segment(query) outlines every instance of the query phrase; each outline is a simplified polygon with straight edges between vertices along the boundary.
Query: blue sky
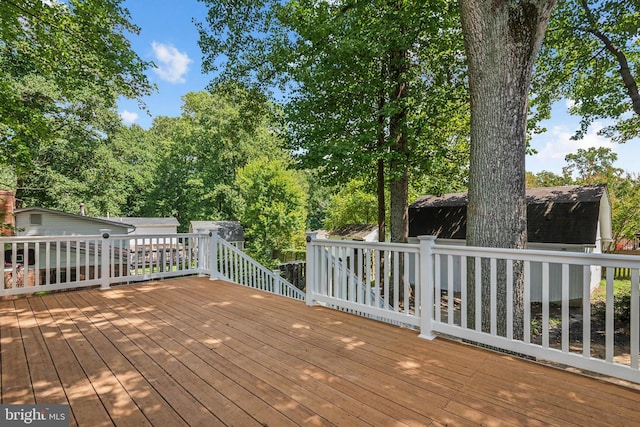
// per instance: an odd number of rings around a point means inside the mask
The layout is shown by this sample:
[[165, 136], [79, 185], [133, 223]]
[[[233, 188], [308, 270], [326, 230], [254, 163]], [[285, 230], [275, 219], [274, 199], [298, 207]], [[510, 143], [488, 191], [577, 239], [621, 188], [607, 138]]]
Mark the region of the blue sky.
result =
[[[211, 80], [212, 76], [203, 74], [201, 68], [202, 53], [197, 43], [198, 35], [193, 19], [204, 22], [207, 10], [204, 4], [195, 0], [126, 0], [124, 4], [129, 10], [133, 22], [141, 28], [140, 36], [130, 36], [133, 48], [142, 59], [154, 62], [158, 67], [148, 72], [149, 79], [158, 86], [158, 91], [144, 100], [150, 111], [151, 116], [139, 110], [137, 101], [124, 100], [119, 103], [119, 113], [126, 124], [135, 123], [149, 129], [153, 116], [180, 116], [181, 96], [191, 91], [203, 90]], [[565, 164], [564, 159], [566, 154], [575, 152], [580, 148], [608, 146], [619, 155], [616, 166], [629, 172], [640, 173], [640, 141], [634, 140], [622, 145], [612, 143], [607, 139], [597, 135], [597, 131], [605, 126], [603, 122], [595, 122], [583, 140], [573, 142], [570, 138], [578, 127], [578, 118], [568, 115], [565, 101], [555, 105], [552, 114], [552, 119], [542, 124], [548, 129], [545, 134], [534, 136], [531, 146], [537, 150], [539, 154], [527, 157], [527, 170], [536, 173], [542, 170], [546, 170], [559, 174]]]

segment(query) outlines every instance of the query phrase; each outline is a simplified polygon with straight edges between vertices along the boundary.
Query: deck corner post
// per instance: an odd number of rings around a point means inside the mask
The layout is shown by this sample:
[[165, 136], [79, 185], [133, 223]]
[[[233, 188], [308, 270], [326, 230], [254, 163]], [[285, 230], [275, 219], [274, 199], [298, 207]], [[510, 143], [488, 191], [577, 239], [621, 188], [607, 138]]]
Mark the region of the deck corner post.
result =
[[436, 336], [432, 329], [432, 323], [434, 307], [433, 253], [433, 248], [435, 244], [435, 236], [418, 236], [420, 248], [420, 280], [418, 285], [420, 286], [420, 333], [418, 337], [429, 340], [433, 340]]
[[208, 271], [210, 280], [219, 280], [218, 261], [218, 230], [213, 230], [209, 232], [209, 248]]
[[110, 235], [108, 231], [104, 231], [101, 236], [101, 251], [100, 258], [101, 262], [100, 287], [101, 290], [106, 290], [110, 288], [110, 258], [111, 246]]
[[281, 295], [281, 291], [280, 270], [278, 269], [273, 269], [272, 272], [274, 275], [274, 285], [273, 292], [276, 294]]
[[306, 235], [306, 259], [305, 263], [306, 267], [305, 278], [306, 298], [306, 303], [309, 307], [314, 305], [314, 290], [316, 285], [315, 282], [318, 276], [315, 271], [314, 255], [315, 255], [313, 242], [317, 239], [318, 232], [308, 232]]

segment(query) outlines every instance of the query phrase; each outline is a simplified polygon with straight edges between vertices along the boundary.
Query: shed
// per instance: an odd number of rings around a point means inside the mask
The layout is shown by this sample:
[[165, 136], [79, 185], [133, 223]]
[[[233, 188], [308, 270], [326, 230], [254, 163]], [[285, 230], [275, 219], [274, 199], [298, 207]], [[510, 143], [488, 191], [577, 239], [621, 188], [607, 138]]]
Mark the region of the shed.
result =
[[134, 225], [135, 228], [131, 234], [136, 235], [165, 234], [177, 234], [177, 228], [179, 224], [178, 220], [173, 217], [108, 217], [103, 219], [119, 223]]
[[[585, 186], [566, 186], [526, 189], [528, 247], [534, 249], [556, 250], [595, 253], [599, 253], [608, 249], [612, 243], [611, 207], [606, 185], [589, 185]], [[465, 244], [466, 234], [466, 219], [467, 193], [458, 193], [439, 196], [422, 196], [409, 206], [409, 237], [414, 238], [421, 235], [435, 235], [439, 244]], [[572, 297], [578, 298], [582, 291], [582, 269], [577, 266], [570, 266], [570, 290]], [[532, 301], [540, 301], [541, 295], [542, 265], [532, 265]], [[590, 284], [592, 290], [599, 285], [601, 274], [600, 267], [592, 266]], [[550, 267], [550, 275], [552, 283], [560, 283], [561, 266], [553, 263]], [[552, 286], [550, 296], [554, 301], [560, 298], [561, 286]], [[455, 280], [456, 289], [461, 285]]]
[[[533, 248], [575, 250], [599, 253], [608, 248], [612, 242], [611, 207], [606, 185], [591, 185], [589, 186], [565, 186], [527, 189], [527, 229], [529, 246]], [[409, 206], [409, 237], [416, 237], [420, 235], [433, 235], [440, 239], [466, 240], [466, 217], [467, 193], [457, 193], [440, 196], [422, 196]]]
[[191, 233], [216, 231], [221, 238], [230, 243], [231, 243], [240, 249], [244, 249], [244, 235], [243, 228], [239, 221], [191, 221], [190, 223], [189, 232]]
[[369, 242], [378, 242], [378, 224], [350, 224], [332, 230], [327, 233], [327, 239], [350, 240]]

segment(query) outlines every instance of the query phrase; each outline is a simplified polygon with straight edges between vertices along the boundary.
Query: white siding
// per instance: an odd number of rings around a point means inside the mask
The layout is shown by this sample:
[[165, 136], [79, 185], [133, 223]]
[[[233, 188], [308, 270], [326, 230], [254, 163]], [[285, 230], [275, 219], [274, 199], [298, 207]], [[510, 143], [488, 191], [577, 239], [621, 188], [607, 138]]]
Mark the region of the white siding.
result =
[[[85, 219], [62, 215], [44, 211], [29, 211], [16, 214], [16, 226], [18, 229], [18, 236], [48, 236], [71, 235], [100, 235], [104, 229], [109, 229], [111, 234], [127, 234], [127, 226], [112, 225], [95, 221], [89, 218]], [[32, 214], [41, 215], [41, 225], [31, 225], [30, 220]]]

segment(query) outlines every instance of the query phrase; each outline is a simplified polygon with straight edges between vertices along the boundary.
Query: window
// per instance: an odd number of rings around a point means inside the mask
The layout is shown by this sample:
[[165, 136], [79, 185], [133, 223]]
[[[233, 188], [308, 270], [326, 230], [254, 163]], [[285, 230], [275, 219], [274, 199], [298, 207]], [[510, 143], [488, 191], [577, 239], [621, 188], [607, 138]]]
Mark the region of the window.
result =
[[30, 224], [33, 225], [42, 225], [42, 214], [30, 214]]

